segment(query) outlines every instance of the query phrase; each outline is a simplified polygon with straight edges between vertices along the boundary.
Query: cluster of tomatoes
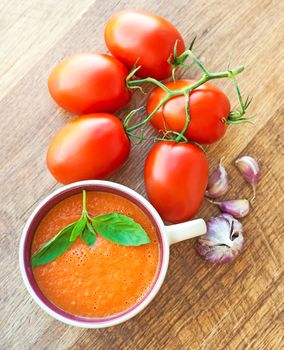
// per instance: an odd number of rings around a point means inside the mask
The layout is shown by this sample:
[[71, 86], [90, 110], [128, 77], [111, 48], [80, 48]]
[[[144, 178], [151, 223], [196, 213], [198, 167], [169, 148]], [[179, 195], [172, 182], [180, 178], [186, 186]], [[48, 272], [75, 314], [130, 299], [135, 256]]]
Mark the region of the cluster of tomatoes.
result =
[[[57, 65], [49, 77], [48, 86], [51, 95], [58, 105], [67, 111], [79, 115], [60, 130], [50, 144], [47, 155], [48, 168], [56, 180], [64, 184], [87, 179], [103, 179], [115, 172], [128, 158], [131, 147], [128, 134], [123, 124], [113, 113], [126, 105], [131, 98], [131, 92], [126, 83], [129, 72], [136, 65], [140, 66], [134, 76], [141, 78], [151, 77], [159, 81], [171, 77], [173, 65], [171, 61], [172, 54], [181, 55], [185, 50], [184, 40], [176, 28], [168, 21], [160, 17], [140, 11], [122, 11], [112, 16], [105, 27], [105, 42], [111, 54], [84, 53], [71, 56]], [[184, 142], [184, 138], [179, 143], [174, 140], [163, 140], [156, 143], [148, 155], [145, 164], [145, 186], [149, 199], [164, 219], [174, 223], [188, 220], [196, 214], [203, 200], [208, 178], [208, 163], [204, 152], [194, 143]], [[202, 144], [208, 144], [216, 141], [222, 137], [226, 130], [226, 121], [230, 112], [230, 104], [226, 95], [219, 89], [207, 82], [191, 92], [189, 98], [190, 122], [184, 134], [187, 139]], [[177, 133], [182, 131], [186, 120], [186, 113], [184, 105], [185, 95], [177, 96], [169, 99], [150, 120], [155, 129], [164, 131], [171, 130]], [[146, 107], [149, 116], [165, 96], [165, 90], [158, 86], [149, 96]], [[172, 90], [179, 90], [195, 82], [191, 80], [168, 81], [165, 86]]]

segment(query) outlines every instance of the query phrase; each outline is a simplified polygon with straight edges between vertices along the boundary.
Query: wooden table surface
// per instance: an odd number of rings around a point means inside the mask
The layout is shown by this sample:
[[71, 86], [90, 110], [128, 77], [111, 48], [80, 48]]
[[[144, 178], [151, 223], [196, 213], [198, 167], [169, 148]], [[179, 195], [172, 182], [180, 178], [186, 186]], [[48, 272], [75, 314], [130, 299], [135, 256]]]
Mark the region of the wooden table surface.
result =
[[[1, 260], [0, 264], [1, 328], [0, 349], [38, 349], [115, 349], [209, 349], [283, 349], [283, 296], [283, 107], [283, 18], [284, 2], [267, 0], [190, 0], [155, 1], [99, 0], [44, 0], [2, 0], [0, 6], [0, 84], [1, 144], [0, 148], [1, 214]], [[262, 176], [251, 213], [243, 222], [245, 229], [245, 247], [240, 257], [230, 264], [214, 266], [204, 262], [194, 251], [194, 240], [180, 243], [172, 247], [168, 273], [162, 289], [150, 306], [134, 319], [110, 329], [86, 330], [69, 327], [49, 317], [33, 301], [22, 283], [18, 263], [18, 245], [23, 225], [38, 202], [59, 186], [49, 174], [45, 165], [45, 153], [51, 137], [71, 116], [56, 107], [47, 92], [47, 78], [51, 69], [59, 60], [73, 52], [88, 51], [106, 51], [103, 39], [104, 25], [111, 14], [123, 8], [140, 8], [165, 16], [179, 28], [188, 44], [194, 35], [198, 35], [195, 51], [212, 71], [226, 68], [229, 61], [232, 66], [243, 64], [247, 68], [240, 78], [242, 93], [255, 97], [249, 113], [256, 115], [255, 125], [231, 126], [222, 141], [206, 148], [211, 169], [222, 155], [233, 184], [227, 197], [233, 198], [250, 196], [250, 190], [233, 165], [234, 159], [241, 155], [253, 155], [261, 164]], [[129, 161], [111, 180], [124, 184], [144, 195], [143, 161], [153, 141], [147, 141], [133, 147]], [[199, 216], [207, 218], [219, 212], [210, 205], [204, 202]], [[235, 99], [231, 83], [222, 81], [217, 83]], [[142, 98], [137, 91], [133, 105], [142, 104]], [[197, 77], [198, 71], [193, 68], [186, 76]]]

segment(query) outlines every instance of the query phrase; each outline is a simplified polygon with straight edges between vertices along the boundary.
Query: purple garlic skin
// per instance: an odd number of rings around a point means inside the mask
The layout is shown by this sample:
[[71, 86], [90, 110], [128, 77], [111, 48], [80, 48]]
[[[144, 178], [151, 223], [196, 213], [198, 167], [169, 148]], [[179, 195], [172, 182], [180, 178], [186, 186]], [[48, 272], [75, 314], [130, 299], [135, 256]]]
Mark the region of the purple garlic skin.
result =
[[228, 190], [229, 186], [228, 175], [226, 170], [221, 163], [222, 159], [221, 159], [218, 165], [209, 177], [208, 182], [207, 189], [205, 193], [206, 196], [210, 198], [217, 198], [223, 196]]
[[232, 216], [228, 214], [224, 213], [216, 217], [210, 218], [207, 222], [207, 233], [199, 238], [197, 244], [196, 248], [198, 253], [206, 260], [211, 263], [226, 263], [232, 261], [241, 251], [243, 247], [244, 240], [243, 235], [243, 227], [241, 223]]
[[244, 178], [245, 178], [247, 182], [251, 184], [253, 191], [253, 196], [252, 200], [255, 198], [256, 186], [259, 180], [260, 176], [260, 169], [258, 164], [255, 159], [249, 156], [243, 156], [235, 161], [235, 165], [239, 170]]
[[222, 212], [227, 213], [231, 215], [236, 218], [242, 218], [246, 216], [249, 213], [250, 207], [249, 201], [246, 199], [238, 199], [236, 200], [228, 200], [220, 202], [212, 202], [217, 205], [219, 205], [218, 206]]

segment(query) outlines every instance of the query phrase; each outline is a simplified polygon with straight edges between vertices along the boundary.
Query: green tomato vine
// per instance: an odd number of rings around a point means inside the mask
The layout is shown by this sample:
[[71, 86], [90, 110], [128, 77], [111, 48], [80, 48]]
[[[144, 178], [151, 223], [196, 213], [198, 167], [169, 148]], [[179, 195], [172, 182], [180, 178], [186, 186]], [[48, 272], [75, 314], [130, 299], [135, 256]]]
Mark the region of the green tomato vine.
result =
[[139, 89], [144, 93], [141, 84], [150, 83], [162, 89], [166, 92], [166, 96], [162, 99], [153, 111], [145, 118], [136, 124], [132, 125], [132, 120], [143, 107], [141, 107], [131, 111], [124, 120], [124, 126], [126, 131], [129, 136], [137, 138], [140, 143], [143, 139], [143, 135], [136, 135], [133, 131], [142, 127], [147, 124], [163, 105], [167, 103], [172, 97], [184, 95], [185, 99], [185, 105], [186, 119], [185, 124], [181, 132], [177, 132], [166, 130], [162, 138], [158, 138], [158, 140], [172, 140], [176, 142], [186, 142], [190, 141], [184, 135], [190, 123], [190, 111], [189, 98], [191, 91], [192, 91], [208, 81], [215, 79], [227, 78], [231, 79], [237, 94], [239, 107], [231, 111], [228, 118], [224, 122], [228, 124], [232, 124], [251, 123], [250, 119], [253, 117], [244, 117], [251, 102], [251, 98], [246, 98], [244, 102], [237, 80], [237, 75], [244, 71], [244, 67], [240, 66], [234, 69], [229, 69], [225, 71], [217, 72], [210, 72], [201, 62], [192, 51], [192, 47], [195, 40], [195, 37], [189, 48], [179, 56], [176, 55], [176, 51], [177, 41], [175, 45], [173, 56], [169, 58], [169, 61], [172, 65], [172, 76], [175, 81], [175, 72], [178, 67], [187, 65], [185, 63], [188, 58], [191, 58], [194, 64], [201, 70], [202, 74], [201, 78], [198, 81], [183, 89], [174, 91], [170, 89], [161, 82], [151, 77], [140, 79], [134, 79], [135, 73], [139, 70], [141, 66], [135, 67], [129, 74], [126, 80], [127, 89]]

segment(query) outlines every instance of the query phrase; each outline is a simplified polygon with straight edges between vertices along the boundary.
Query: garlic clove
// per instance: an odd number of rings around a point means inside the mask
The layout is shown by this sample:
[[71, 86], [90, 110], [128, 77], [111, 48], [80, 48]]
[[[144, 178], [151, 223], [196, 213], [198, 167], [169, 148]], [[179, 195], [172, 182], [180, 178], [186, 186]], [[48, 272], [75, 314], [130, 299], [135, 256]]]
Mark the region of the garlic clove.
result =
[[209, 201], [214, 204], [215, 204], [219, 207], [222, 212], [227, 213], [235, 217], [236, 218], [242, 218], [246, 216], [249, 213], [250, 207], [249, 201], [246, 199], [238, 199], [234, 200], [228, 200], [220, 202]]
[[256, 160], [253, 158], [249, 156], [243, 156], [235, 161], [235, 164], [241, 173], [244, 178], [245, 178], [247, 182], [251, 184], [253, 191], [253, 196], [251, 200], [254, 200], [256, 193], [256, 186], [259, 180], [260, 176], [260, 169], [258, 164]]
[[244, 241], [243, 234], [243, 227], [241, 223], [232, 216], [225, 213], [215, 217], [210, 218], [207, 222], [207, 233], [199, 238], [197, 244], [196, 250], [203, 258], [209, 262], [214, 263], [224, 263], [232, 261], [240, 252], [242, 250]]
[[210, 198], [217, 198], [225, 194], [228, 190], [229, 186], [228, 175], [226, 170], [222, 164], [222, 159], [221, 159], [218, 165], [214, 170], [210, 176], [209, 176], [207, 188], [205, 195]]

